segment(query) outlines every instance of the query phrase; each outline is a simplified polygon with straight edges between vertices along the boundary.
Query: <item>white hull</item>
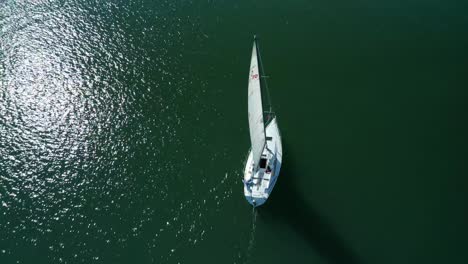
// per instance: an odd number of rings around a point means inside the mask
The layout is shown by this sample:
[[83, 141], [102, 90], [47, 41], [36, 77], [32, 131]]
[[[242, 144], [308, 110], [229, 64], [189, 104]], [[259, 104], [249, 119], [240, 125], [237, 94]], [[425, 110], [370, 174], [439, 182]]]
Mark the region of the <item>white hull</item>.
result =
[[267, 138], [266, 147], [263, 152], [262, 157], [268, 159], [265, 168], [259, 168], [255, 171], [253, 171], [253, 158], [252, 151], [249, 151], [249, 155], [244, 170], [244, 194], [248, 202], [254, 206], [259, 206], [265, 203], [272, 191], [277, 180], [280, 170], [282, 162], [282, 147], [281, 138], [278, 127], [276, 117], [266, 126], [266, 136]]

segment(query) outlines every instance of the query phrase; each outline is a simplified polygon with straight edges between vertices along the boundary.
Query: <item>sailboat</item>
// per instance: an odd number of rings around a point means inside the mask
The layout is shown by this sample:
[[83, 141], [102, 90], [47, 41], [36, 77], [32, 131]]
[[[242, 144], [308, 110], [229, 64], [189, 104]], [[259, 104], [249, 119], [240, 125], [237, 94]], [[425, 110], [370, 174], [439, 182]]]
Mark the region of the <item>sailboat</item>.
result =
[[[276, 116], [272, 110], [268, 92], [266, 85], [266, 79], [261, 81], [262, 65], [256, 37], [254, 37], [249, 76], [248, 89], [248, 114], [249, 128], [251, 143], [251, 148], [245, 165], [243, 182], [244, 184], [244, 194], [248, 202], [255, 207], [259, 206], [265, 203], [269, 197], [273, 189], [278, 178], [282, 162], [282, 144]], [[269, 110], [264, 112], [262, 101], [262, 86], [266, 91], [268, 96]]]

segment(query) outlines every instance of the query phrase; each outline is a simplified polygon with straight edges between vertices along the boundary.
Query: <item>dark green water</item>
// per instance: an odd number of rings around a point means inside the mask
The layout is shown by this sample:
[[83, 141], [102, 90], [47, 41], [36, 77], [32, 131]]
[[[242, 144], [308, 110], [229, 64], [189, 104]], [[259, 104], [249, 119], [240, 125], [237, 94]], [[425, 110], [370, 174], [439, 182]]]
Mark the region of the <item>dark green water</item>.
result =
[[[0, 263], [410, 263], [468, 263], [467, 157], [468, 5], [461, 1], [215, 1], [5, 1], [0, 3]], [[259, 34], [263, 61], [283, 137], [284, 167], [269, 202], [254, 213], [243, 197], [241, 175], [249, 144], [247, 121], [247, 80], [253, 33]]]

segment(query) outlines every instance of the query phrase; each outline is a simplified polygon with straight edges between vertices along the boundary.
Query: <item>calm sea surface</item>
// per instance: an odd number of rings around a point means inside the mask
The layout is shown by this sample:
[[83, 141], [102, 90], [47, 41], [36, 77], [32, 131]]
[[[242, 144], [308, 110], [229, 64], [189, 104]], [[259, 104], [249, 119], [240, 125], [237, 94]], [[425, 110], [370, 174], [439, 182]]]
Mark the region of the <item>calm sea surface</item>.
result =
[[[468, 141], [468, 3], [461, 1], [299, 1], [137, 1], [49, 0], [24, 1], [0, 0], [0, 263], [328, 263], [339, 264], [382, 263], [468, 263]], [[255, 33], [260, 36], [260, 48], [283, 138], [284, 167], [268, 204], [254, 211], [243, 198], [241, 172], [250, 145], [247, 120], [247, 83], [252, 41]]]

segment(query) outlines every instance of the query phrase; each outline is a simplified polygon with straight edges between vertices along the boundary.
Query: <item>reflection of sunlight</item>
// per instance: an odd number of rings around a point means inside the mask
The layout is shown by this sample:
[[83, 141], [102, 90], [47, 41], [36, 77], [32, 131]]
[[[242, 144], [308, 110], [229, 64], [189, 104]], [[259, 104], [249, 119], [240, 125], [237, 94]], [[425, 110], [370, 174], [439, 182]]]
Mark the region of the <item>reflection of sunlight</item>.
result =
[[79, 90], [83, 82], [81, 70], [75, 66], [74, 58], [65, 54], [69, 48], [70, 41], [60, 41], [63, 36], [46, 34], [44, 29], [36, 26], [31, 28], [27, 27], [13, 36], [15, 45], [7, 46], [6, 56], [17, 59], [6, 67], [6, 89], [3, 89], [4, 99], [8, 104], [7, 114], [11, 128], [17, 130], [14, 134], [21, 134], [22, 141], [26, 140], [32, 148], [41, 146], [50, 149], [61, 148], [65, 142], [70, 146], [75, 146], [84, 139], [87, 129], [87, 122], [80, 122], [82, 110]]
[[[0, 43], [3, 52], [2, 57], [0, 91], [0, 128], [1, 144], [0, 155], [8, 158], [5, 178], [12, 181], [8, 191], [9, 195], [26, 195], [36, 203], [35, 210], [40, 215], [47, 212], [65, 196], [62, 192], [68, 192], [71, 196], [84, 180], [75, 178], [79, 171], [88, 166], [94, 149], [91, 142], [96, 109], [96, 104], [99, 100], [88, 95], [92, 86], [85, 62], [91, 56], [77, 42], [85, 42], [93, 32], [93, 26], [86, 24], [86, 30], [77, 30], [76, 25], [80, 15], [69, 10], [54, 9], [35, 15], [34, 6], [27, 7], [7, 10], [5, 17], [1, 23], [4, 30]], [[1, 200], [7, 206], [19, 200]], [[89, 43], [84, 47], [90, 47], [94, 43]]]
[[[181, 211], [169, 206], [176, 204], [180, 196], [171, 196], [177, 190], [187, 164], [191, 162], [188, 147], [183, 144], [183, 128], [191, 128], [192, 124], [181, 123], [186, 109], [196, 109], [198, 98], [185, 93], [191, 83], [181, 53], [167, 48], [171, 44], [177, 47], [182, 38], [181, 34], [173, 34], [175, 29], [192, 28], [188, 17], [185, 26], [180, 25], [182, 18], [167, 16], [175, 25], [168, 30], [166, 18], [157, 18], [158, 11], [134, 10], [135, 3], [93, 3], [78, 1], [7, 1], [0, 15], [0, 217], [1, 242], [7, 241], [0, 253], [11, 257], [12, 262], [33, 262], [22, 260], [21, 248], [33, 251], [45, 249], [48, 262], [88, 262], [102, 257], [100, 242], [113, 252], [131, 246], [132, 237], [141, 237], [142, 232], [153, 232], [158, 219], [167, 216], [164, 235], [170, 240], [176, 234], [191, 239], [183, 247], [194, 245], [205, 238], [211, 227], [208, 222], [213, 207], [218, 213], [233, 191], [224, 183], [228, 175], [208, 195], [217, 199], [194, 200], [190, 195]], [[187, 139], [188, 144], [194, 139], [207, 146], [199, 132], [194, 131]], [[152, 249], [160, 250], [160, 240], [146, 241]], [[180, 107], [178, 103], [189, 98], [191, 102]], [[86, 241], [95, 241], [98, 247], [90, 247]], [[203, 106], [202, 112], [207, 112], [210, 106]], [[140, 39], [142, 29], [147, 37]], [[157, 22], [164, 26], [158, 29]], [[180, 162], [180, 154], [185, 162]]]

